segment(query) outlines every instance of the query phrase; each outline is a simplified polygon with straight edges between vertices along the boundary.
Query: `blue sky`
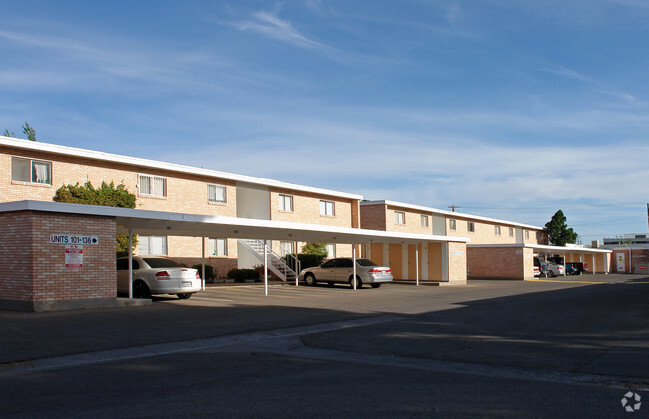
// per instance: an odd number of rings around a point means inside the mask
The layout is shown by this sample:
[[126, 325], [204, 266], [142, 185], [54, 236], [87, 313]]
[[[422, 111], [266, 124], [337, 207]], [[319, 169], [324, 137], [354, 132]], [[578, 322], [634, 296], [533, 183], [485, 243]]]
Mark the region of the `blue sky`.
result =
[[25, 120], [36, 129], [39, 141], [141, 157], [361, 194], [367, 199], [392, 200], [444, 209], [458, 204], [459, 211], [543, 226], [559, 208], [584, 242], [617, 234], [647, 231], [649, 131], [649, 2], [642, 0], [488, 0], [480, 1], [434, 0], [173, 1], [113, 1], [109, 2], [2, 0], [0, 36], [0, 127], [22, 136], [21, 127]]

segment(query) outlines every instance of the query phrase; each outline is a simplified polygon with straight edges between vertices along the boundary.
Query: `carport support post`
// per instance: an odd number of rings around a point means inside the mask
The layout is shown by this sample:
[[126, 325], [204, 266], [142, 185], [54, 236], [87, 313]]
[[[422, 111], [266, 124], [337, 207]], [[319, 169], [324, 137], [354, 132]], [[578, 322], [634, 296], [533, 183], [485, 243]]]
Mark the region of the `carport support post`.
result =
[[268, 242], [264, 241], [264, 280], [265, 286], [264, 284], [265, 293], [266, 297], [268, 294], [268, 270], [267, 266], [268, 260], [268, 250], [267, 243]]
[[129, 237], [128, 252], [128, 266], [129, 274], [128, 272], [129, 278], [129, 299], [133, 299], [133, 284], [132, 280], [133, 276], [133, 265], [132, 260], [133, 262], [132, 256], [133, 258], [132, 245], [132, 230], [133, 229], [129, 228], [128, 233]]
[[352, 281], [353, 285], [353, 289], [356, 290], [356, 282], [357, 284], [356, 277], [357, 274], [356, 269], [356, 247], [354, 244], [353, 247], [352, 253], [353, 259], [353, 277]]
[[564, 271], [563, 276], [567, 276], [567, 263], [566, 254], [564, 251], [563, 255], [564, 265]]
[[416, 265], [416, 285], [419, 286], [419, 244], [416, 244], [415, 247]]
[[202, 282], [202, 290], [205, 291], [206, 282], [205, 275], [205, 242], [206, 238], [204, 236], [202, 239], [202, 276], [201, 274]]

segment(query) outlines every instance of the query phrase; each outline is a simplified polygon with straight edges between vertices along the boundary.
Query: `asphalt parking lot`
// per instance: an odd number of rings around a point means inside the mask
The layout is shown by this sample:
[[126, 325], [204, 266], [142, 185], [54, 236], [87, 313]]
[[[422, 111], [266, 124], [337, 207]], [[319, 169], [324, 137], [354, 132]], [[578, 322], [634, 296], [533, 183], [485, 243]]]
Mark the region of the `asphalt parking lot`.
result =
[[[445, 287], [390, 284], [377, 289], [338, 287], [271, 286], [266, 297], [262, 286], [212, 287], [184, 302], [167, 296], [156, 298], [151, 306], [49, 313], [21, 313], [1, 311], [0, 387], [3, 416], [181, 416], [213, 415], [228, 416], [464, 416], [613, 416], [627, 413], [621, 401], [629, 391], [649, 402], [649, 278], [629, 275], [585, 275], [532, 281], [470, 281], [467, 286]], [[639, 406], [636, 416], [646, 418], [649, 407]]]

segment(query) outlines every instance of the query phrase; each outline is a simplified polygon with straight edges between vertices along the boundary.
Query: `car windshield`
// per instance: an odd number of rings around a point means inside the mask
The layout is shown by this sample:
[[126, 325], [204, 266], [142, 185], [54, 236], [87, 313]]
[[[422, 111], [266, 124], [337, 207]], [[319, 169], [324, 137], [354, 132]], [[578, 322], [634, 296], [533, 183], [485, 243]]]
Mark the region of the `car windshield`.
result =
[[164, 268], [179, 267], [183, 267], [183, 266], [172, 260], [163, 258], [144, 258], [144, 261], [152, 268]]
[[368, 259], [362, 258], [361, 259], [357, 259], [356, 262], [361, 266], [378, 266], [377, 264]]

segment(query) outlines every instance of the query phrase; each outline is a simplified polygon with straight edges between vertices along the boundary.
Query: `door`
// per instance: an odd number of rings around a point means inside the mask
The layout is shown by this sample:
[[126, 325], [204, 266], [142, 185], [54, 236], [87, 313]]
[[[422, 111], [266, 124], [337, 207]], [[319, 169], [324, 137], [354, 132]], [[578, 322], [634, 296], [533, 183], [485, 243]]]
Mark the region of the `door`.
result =
[[617, 253], [617, 272], [620, 273], [625, 273], [625, 254], [623, 253]]
[[338, 259], [338, 266], [336, 270], [336, 282], [347, 282], [353, 274], [353, 263], [352, 259]]

